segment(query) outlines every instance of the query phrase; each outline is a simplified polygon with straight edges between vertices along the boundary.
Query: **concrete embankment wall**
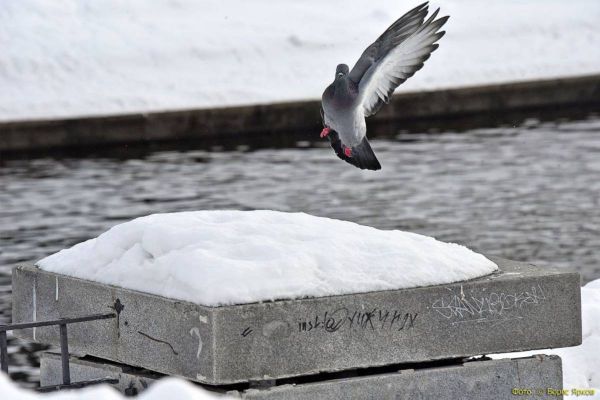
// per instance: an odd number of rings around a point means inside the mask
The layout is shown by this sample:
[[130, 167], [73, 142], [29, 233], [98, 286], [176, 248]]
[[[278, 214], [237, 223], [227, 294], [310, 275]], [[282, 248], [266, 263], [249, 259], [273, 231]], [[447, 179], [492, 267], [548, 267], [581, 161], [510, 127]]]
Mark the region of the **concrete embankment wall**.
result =
[[[289, 144], [289, 140], [316, 140], [321, 127], [320, 114], [320, 101], [309, 101], [236, 107], [127, 114], [128, 115], [83, 117], [47, 120], [0, 122], [0, 153], [35, 152], [71, 148], [167, 143], [200, 142], [208, 145], [255, 144], [273, 146]], [[420, 131], [453, 129], [456, 125], [467, 128], [482, 125], [492, 126], [499, 122], [510, 123], [522, 116], [536, 116], [536, 112], [555, 114], [566, 111], [600, 110], [600, 74], [587, 76], [442, 90], [397, 94], [391, 103], [368, 121], [370, 136], [394, 134], [401, 130], [416, 130]]]

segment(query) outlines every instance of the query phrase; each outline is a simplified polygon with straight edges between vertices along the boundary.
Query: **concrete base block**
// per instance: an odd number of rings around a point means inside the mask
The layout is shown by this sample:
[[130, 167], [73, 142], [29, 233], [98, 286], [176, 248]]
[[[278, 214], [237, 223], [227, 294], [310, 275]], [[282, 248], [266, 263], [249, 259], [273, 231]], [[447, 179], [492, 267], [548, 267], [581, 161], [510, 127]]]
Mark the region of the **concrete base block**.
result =
[[[54, 319], [115, 311], [119, 318], [70, 325], [68, 331], [71, 351], [214, 385], [266, 380], [375, 366], [467, 357], [475, 355], [579, 345], [581, 341], [580, 282], [579, 274], [551, 269], [542, 269], [529, 264], [493, 259], [501, 267], [499, 272], [478, 279], [446, 285], [297, 300], [288, 300], [221, 307], [206, 307], [47, 272], [31, 267], [18, 267], [13, 270], [13, 322]], [[14, 332], [21, 337], [44, 343], [58, 344], [58, 327], [45, 327]]]
[[[362, 376], [328, 379], [311, 383], [286, 384], [259, 389], [247, 389], [234, 391], [216, 387], [210, 389], [244, 399], [284, 400], [345, 399], [436, 399], [440, 400], [449, 399], [485, 399], [544, 398], [561, 399], [562, 396], [550, 395], [547, 389], [562, 389], [561, 361], [559, 357], [539, 355], [527, 358], [477, 361], [472, 361], [439, 367], [394, 371], [369, 375], [364, 371]], [[71, 357], [71, 369], [74, 380], [110, 377], [120, 379], [117, 389], [124, 393], [136, 394], [160, 377], [143, 371], [104, 362], [98, 359], [88, 360]], [[46, 354], [42, 356], [41, 370], [42, 384], [47, 385], [60, 383], [60, 358], [58, 354]]]
[[424, 399], [448, 400], [515, 399], [532, 392], [531, 397], [557, 399], [563, 396], [548, 395], [547, 389], [562, 389], [562, 370], [561, 361], [558, 356], [540, 356], [530, 358], [480, 361], [467, 362], [451, 366], [410, 370], [401, 370], [397, 372], [325, 381], [306, 384], [276, 386], [265, 390], [250, 389], [238, 394], [242, 399], [283, 400], [295, 400], [384, 399], [405, 400]]

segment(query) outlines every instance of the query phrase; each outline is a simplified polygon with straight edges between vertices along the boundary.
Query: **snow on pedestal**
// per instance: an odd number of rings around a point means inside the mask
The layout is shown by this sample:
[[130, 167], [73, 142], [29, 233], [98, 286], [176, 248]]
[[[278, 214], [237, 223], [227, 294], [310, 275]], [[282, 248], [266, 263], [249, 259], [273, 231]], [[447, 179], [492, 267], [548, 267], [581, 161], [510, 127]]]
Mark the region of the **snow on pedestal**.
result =
[[240, 304], [279, 299], [294, 299], [407, 288], [448, 283], [471, 279], [492, 273], [498, 268], [495, 263], [461, 245], [442, 242], [426, 236], [396, 230], [384, 231], [350, 222], [314, 216], [302, 213], [288, 213], [272, 211], [196, 211], [145, 216], [116, 226], [96, 238], [84, 242], [40, 260], [36, 266], [48, 271], [209, 306]]

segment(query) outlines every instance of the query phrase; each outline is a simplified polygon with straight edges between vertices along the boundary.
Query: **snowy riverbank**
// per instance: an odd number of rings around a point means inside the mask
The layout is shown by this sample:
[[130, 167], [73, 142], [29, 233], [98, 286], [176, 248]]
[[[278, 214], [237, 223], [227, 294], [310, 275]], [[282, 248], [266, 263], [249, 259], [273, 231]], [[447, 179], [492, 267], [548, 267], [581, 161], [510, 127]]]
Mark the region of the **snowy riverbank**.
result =
[[[400, 2], [388, 0], [375, 3], [365, 0], [322, 2], [311, 0], [273, 3], [265, 0], [220, 2], [216, 1], [163, 0], [150, 3], [139, 0], [124, 3], [114, 0], [98, 3], [63, 0], [55, 1], [24, 0], [0, 3], [0, 120], [89, 115], [276, 102], [319, 98], [324, 88], [332, 79], [336, 63], [353, 64], [363, 50], [395, 19], [421, 1]], [[502, 1], [449, 0], [430, 4], [451, 16], [439, 48], [421, 71], [399, 88], [404, 91], [462, 86], [595, 73], [600, 72], [600, 31], [596, 28], [600, 15], [600, 3], [594, 0]]]

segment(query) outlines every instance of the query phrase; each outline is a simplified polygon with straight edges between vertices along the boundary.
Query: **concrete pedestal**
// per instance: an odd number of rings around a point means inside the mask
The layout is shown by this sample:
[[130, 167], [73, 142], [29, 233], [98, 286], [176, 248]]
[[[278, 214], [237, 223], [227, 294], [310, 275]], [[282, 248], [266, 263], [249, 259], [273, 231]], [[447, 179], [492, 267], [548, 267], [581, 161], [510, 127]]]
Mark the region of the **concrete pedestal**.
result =
[[[176, 375], [200, 382], [216, 385], [265, 380], [384, 365], [466, 357], [475, 355], [578, 345], [581, 341], [580, 283], [579, 274], [552, 269], [542, 269], [529, 264], [493, 259], [501, 267], [499, 272], [474, 280], [445, 285], [308, 299], [280, 301], [221, 307], [207, 307], [51, 273], [32, 267], [18, 267], [13, 270], [13, 322], [54, 319], [115, 311], [119, 318], [69, 325], [69, 350], [170, 375]], [[57, 326], [14, 332], [20, 337], [44, 343], [57, 344], [59, 339]]]
[[[562, 399], [562, 396], [548, 395], [548, 389], [562, 389], [561, 361], [559, 357], [538, 355], [531, 358], [473, 361], [438, 367], [393, 371], [382, 373], [334, 379], [327, 379], [311, 383], [284, 384], [260, 389], [247, 389], [234, 391], [215, 387], [210, 389], [244, 399], [284, 400], [345, 399], [408, 399], [465, 400], [531, 398], [542, 399], [547, 398]], [[99, 360], [88, 360], [71, 357], [71, 371], [75, 380], [93, 379], [109, 377], [119, 379], [119, 384], [115, 385], [121, 392], [131, 394], [139, 393], [160, 376], [145, 371], [103, 362]], [[60, 382], [60, 355], [47, 353], [41, 358], [41, 377], [43, 385], [52, 385]]]

